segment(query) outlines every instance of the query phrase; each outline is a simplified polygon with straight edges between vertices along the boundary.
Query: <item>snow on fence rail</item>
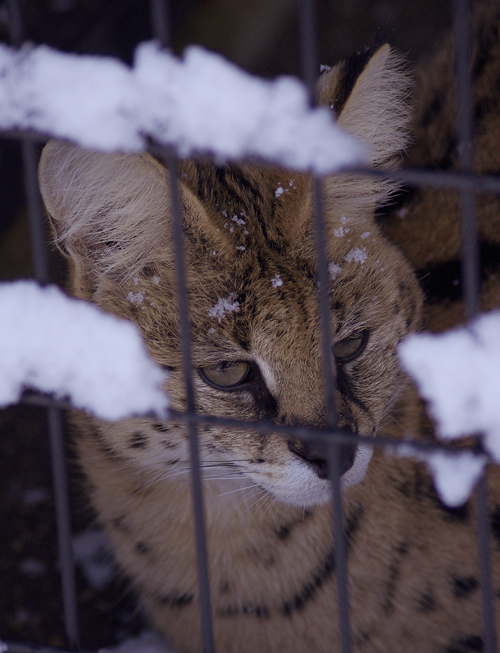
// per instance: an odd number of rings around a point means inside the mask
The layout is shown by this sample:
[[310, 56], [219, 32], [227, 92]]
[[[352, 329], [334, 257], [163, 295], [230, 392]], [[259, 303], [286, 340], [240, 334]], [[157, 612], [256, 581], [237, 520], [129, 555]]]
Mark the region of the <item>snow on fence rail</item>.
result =
[[138, 329], [134, 324], [105, 313], [93, 305], [66, 296], [56, 287], [42, 288], [30, 281], [0, 284], [0, 406], [17, 402], [24, 387], [32, 387], [60, 398], [69, 397], [75, 407], [87, 410], [104, 419], [115, 420], [149, 412], [164, 416], [168, 406], [168, 398], [162, 387], [167, 374], [149, 358]]
[[289, 167], [313, 171], [322, 174], [335, 172], [343, 167], [363, 163], [366, 154], [365, 147], [335, 124], [332, 111], [324, 107], [311, 108], [304, 84], [291, 77], [281, 77], [271, 82], [250, 75], [217, 55], [195, 46], [188, 47], [182, 60], [159, 48], [155, 42], [148, 42], [137, 46], [133, 68], [111, 57], [60, 53], [46, 46], [30, 47], [15, 50], [0, 44], [0, 129], [30, 129], [72, 141], [87, 148], [102, 150], [140, 151], [145, 148], [145, 137], [150, 137], [161, 144], [175, 147], [181, 156], [207, 151], [222, 160], [255, 156]]

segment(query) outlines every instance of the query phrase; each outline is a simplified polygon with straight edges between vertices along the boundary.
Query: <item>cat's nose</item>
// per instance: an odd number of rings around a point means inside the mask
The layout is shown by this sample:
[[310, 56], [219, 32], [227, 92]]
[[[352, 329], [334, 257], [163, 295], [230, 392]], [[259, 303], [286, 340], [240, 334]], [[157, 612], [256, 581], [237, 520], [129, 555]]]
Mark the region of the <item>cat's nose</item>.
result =
[[[312, 441], [304, 442], [296, 440], [289, 440], [288, 447], [290, 451], [309, 464], [321, 480], [330, 478], [330, 467], [328, 459], [327, 448], [325, 443]], [[347, 472], [352, 466], [354, 462], [357, 447], [356, 443], [351, 445], [342, 445], [339, 447], [340, 465], [340, 471], [341, 475]]]

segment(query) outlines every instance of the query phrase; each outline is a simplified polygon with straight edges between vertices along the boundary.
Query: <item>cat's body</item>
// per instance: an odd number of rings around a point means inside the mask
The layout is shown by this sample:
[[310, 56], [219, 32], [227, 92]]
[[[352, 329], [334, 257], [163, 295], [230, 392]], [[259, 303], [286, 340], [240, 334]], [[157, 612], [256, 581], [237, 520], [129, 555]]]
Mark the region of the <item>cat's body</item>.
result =
[[[326, 424], [315, 267], [315, 250], [310, 177], [286, 170], [234, 165], [221, 167], [190, 161], [181, 163], [180, 190], [185, 233], [196, 406], [200, 413], [323, 428]], [[333, 554], [329, 481], [325, 480], [324, 451], [283, 436], [211, 426], [199, 430], [216, 650], [223, 652], [322, 652], [339, 650], [335, 560]], [[371, 454], [366, 448], [343, 449], [344, 512], [348, 547], [350, 608], [353, 650], [385, 653], [482, 650], [482, 628], [474, 504], [450, 511], [439, 502], [425, 468], [415, 461], [386, 457], [376, 450], [363, 478]], [[91, 153], [53, 142], [43, 154], [40, 175], [42, 191], [60, 243], [72, 260], [71, 292], [139, 325], [152, 358], [170, 370], [167, 386], [174, 409], [186, 409], [179, 340], [167, 171], [151, 157]], [[118, 561], [169, 643], [180, 652], [201, 650], [198, 591], [186, 429], [180, 424], [138, 418], [112, 425], [82, 414], [74, 415], [78, 453], [88, 481], [91, 500], [111, 540]], [[387, 196], [387, 184], [371, 179], [345, 176], [327, 179], [323, 184], [330, 284], [332, 349], [336, 364], [339, 427], [371, 436], [381, 425], [397, 437], [420, 428], [420, 412], [411, 386], [404, 384], [395, 348], [407, 333], [419, 327], [422, 298], [413, 270], [399, 251], [382, 234], [373, 216], [376, 203]], [[374, 166], [391, 166], [407, 140], [408, 121], [404, 101], [408, 83], [397, 58], [386, 46], [356, 57], [320, 77], [319, 100], [334, 107], [341, 124], [369, 145]], [[492, 473], [494, 499], [500, 501], [498, 474]]]

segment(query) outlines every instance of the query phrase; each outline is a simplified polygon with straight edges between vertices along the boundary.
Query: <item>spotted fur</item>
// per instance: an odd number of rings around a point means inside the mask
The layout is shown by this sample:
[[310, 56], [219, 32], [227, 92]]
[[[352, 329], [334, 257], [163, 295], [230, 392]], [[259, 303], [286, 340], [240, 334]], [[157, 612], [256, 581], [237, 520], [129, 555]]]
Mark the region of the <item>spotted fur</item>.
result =
[[[327, 423], [322, 372], [311, 182], [308, 175], [274, 168], [189, 160], [181, 162], [179, 187], [186, 249], [196, 406], [200, 412], [248, 420], [324, 427]], [[278, 434], [205, 425], [200, 433], [215, 641], [218, 652], [339, 651], [335, 558], [333, 552], [329, 482], [325, 478], [324, 451]], [[437, 497], [428, 474], [419, 462], [387, 457], [377, 450], [365, 474], [371, 452], [355, 447], [345, 448], [343, 481], [353, 650], [357, 652], [473, 652], [483, 648], [474, 502], [457, 509], [446, 508]], [[162, 163], [147, 155], [101, 154], [54, 142], [45, 147], [40, 169], [41, 188], [59, 245], [71, 262], [71, 293], [138, 324], [151, 357], [170, 371], [166, 386], [176, 410], [187, 409], [180, 350], [168, 173]], [[202, 651], [186, 428], [181, 424], [142, 417], [111, 424], [77, 412], [72, 416], [80, 461], [89, 482], [91, 500], [114, 547], [116, 557], [158, 628], [177, 651]], [[398, 365], [396, 349], [403, 336], [421, 326], [422, 293], [413, 267], [377, 224], [374, 210], [395, 192], [387, 181], [344, 174], [323, 180], [333, 353], [340, 352], [339, 343], [362, 343], [352, 359], [336, 354], [336, 401], [341, 428], [370, 435], [380, 430], [396, 437], [421, 431], [422, 414]], [[408, 78], [400, 59], [386, 46], [354, 56], [321, 76], [318, 88], [319, 100], [333, 108], [341, 125], [367, 144], [374, 167], [395, 167], [408, 140]], [[427, 201], [424, 191], [410, 198], [404, 222], [387, 215], [381, 227], [403, 246], [415, 269], [449, 264], [451, 251], [436, 241], [436, 257], [419, 258], [418, 238], [431, 242], [437, 224], [453, 222], [454, 204]], [[448, 80], [443, 63], [442, 79], [427, 77], [424, 106], [417, 121], [418, 143], [410, 156], [428, 165], [418, 152], [434, 146], [433, 133], [446, 112], [435, 108], [438, 89]], [[241, 385], [223, 390], [207, 381], [205, 370], [231, 360], [246, 363], [249, 371]], [[496, 553], [500, 547], [499, 495], [493, 492], [492, 525]], [[425, 322], [432, 327], [433, 294], [426, 288]], [[421, 223], [422, 202], [433, 212]], [[441, 302], [438, 308], [445, 317], [448, 304]]]

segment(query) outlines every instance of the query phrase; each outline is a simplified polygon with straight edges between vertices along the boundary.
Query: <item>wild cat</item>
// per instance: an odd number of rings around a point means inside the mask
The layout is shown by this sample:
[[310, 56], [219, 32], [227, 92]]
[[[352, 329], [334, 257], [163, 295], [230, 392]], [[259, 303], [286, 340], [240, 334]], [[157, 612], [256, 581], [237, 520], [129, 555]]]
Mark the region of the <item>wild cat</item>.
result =
[[[180, 163], [179, 189], [185, 240], [196, 407], [202, 413], [248, 420], [324, 427], [326, 422], [318, 308], [311, 177], [281, 168], [187, 160]], [[280, 434], [205, 425], [200, 437], [215, 645], [218, 652], [317, 651], [340, 650], [329, 482], [324, 454], [316, 447]], [[386, 652], [477, 651], [483, 647], [474, 504], [453, 511], [442, 505], [422, 464], [385, 455], [354, 445], [343, 450], [344, 515], [348, 549], [348, 577], [353, 651]], [[70, 260], [70, 292], [138, 325], [151, 357], [170, 372], [166, 388], [176, 411], [186, 409], [178, 320], [168, 170], [150, 155], [106, 154], [82, 150], [63, 142], [50, 142], [43, 151], [39, 174], [42, 193], [60, 247]], [[86, 476], [90, 500], [113, 545], [116, 559], [160, 632], [176, 651], [202, 651], [186, 428], [179, 422], [140, 418], [111, 423], [77, 411], [71, 416], [79, 459]], [[339, 427], [353, 433], [374, 434], [382, 427], [397, 437], [403, 428], [420, 427], [415, 397], [398, 364], [397, 345], [421, 324], [423, 294], [409, 260], [382, 232], [374, 211], [391, 193], [391, 185], [380, 179], [342, 174], [322, 180], [329, 278], [330, 320]], [[400, 159], [409, 134], [408, 79], [399, 56], [386, 45], [353, 56], [319, 77], [318, 100], [332, 107], [340, 125], [368, 145], [374, 167], [393, 167]]]

